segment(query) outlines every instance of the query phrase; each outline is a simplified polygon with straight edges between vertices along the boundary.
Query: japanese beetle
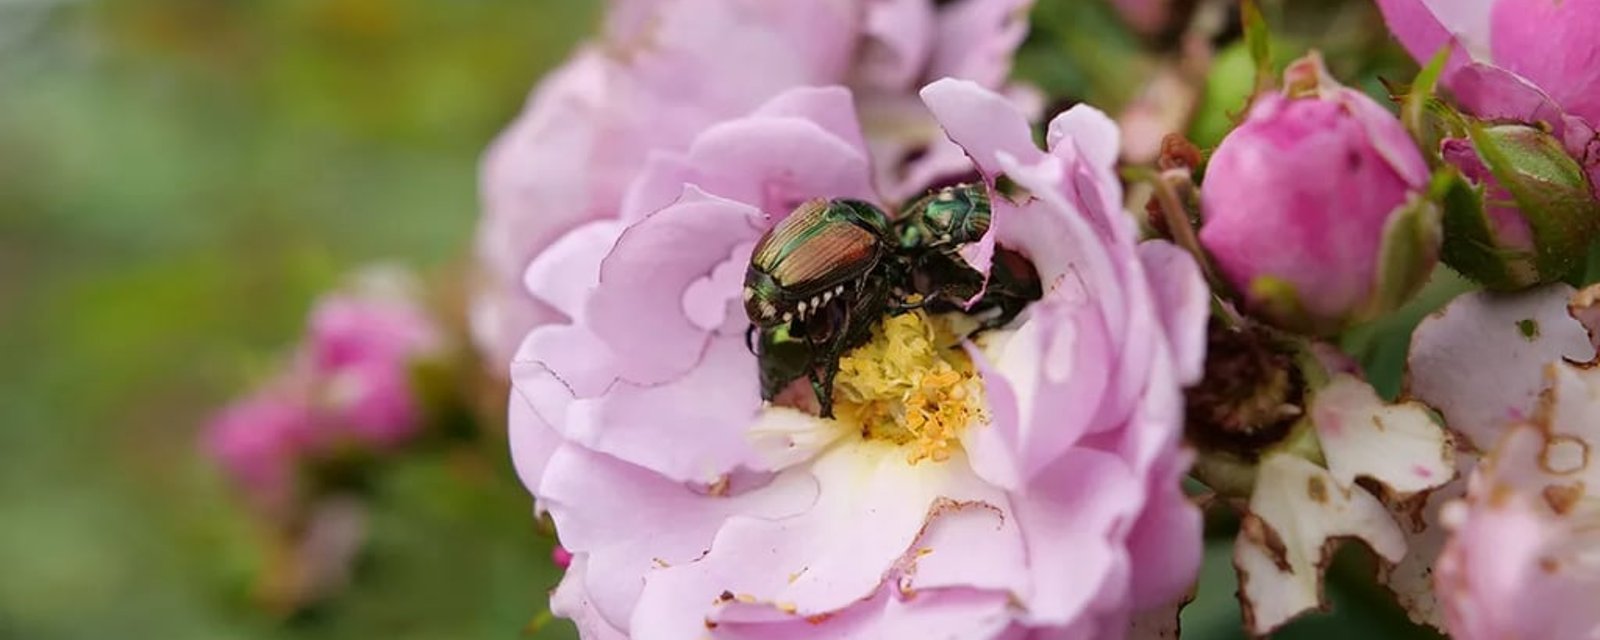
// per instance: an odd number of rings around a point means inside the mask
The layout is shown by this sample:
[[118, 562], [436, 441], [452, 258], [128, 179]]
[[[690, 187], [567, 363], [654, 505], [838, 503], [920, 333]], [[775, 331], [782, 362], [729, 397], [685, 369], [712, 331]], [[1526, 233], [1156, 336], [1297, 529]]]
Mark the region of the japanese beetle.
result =
[[898, 243], [900, 259], [905, 262], [906, 280], [912, 291], [923, 296], [922, 306], [959, 308], [984, 288], [984, 276], [970, 267], [957, 253], [963, 245], [980, 240], [989, 229], [992, 218], [990, 200], [983, 185], [960, 184], [936, 190], [908, 205], [895, 223], [895, 235]]
[[[1024, 255], [996, 246], [988, 277], [974, 269], [957, 253], [963, 245], [979, 240], [989, 229], [992, 219], [991, 203], [984, 185], [961, 184], [937, 190], [911, 204], [895, 223], [901, 258], [907, 262], [905, 278], [912, 290], [924, 297], [924, 306], [935, 312], [961, 311], [973, 316], [989, 316], [981, 320], [980, 330], [1002, 326], [1009, 323], [1030, 303], [1042, 298], [1042, 285], [1036, 270]], [[982, 290], [982, 297], [967, 305]]]
[[893, 225], [885, 213], [867, 202], [845, 199], [808, 201], [766, 232], [755, 246], [745, 279], [743, 293], [745, 310], [761, 340], [753, 346], [760, 361], [763, 399], [771, 400], [789, 380], [809, 376], [824, 418], [832, 415], [832, 388], [841, 355], [870, 337], [870, 327], [887, 307], [892, 284], [903, 279], [897, 275], [900, 262], [891, 255], [890, 235]]
[[[992, 214], [985, 186], [964, 184], [937, 190], [909, 205], [902, 216], [894, 220], [870, 203], [846, 199], [807, 201], [765, 233], [755, 246], [742, 289], [745, 311], [752, 323], [746, 340], [758, 359], [762, 398], [770, 401], [794, 380], [808, 376], [823, 417], [831, 417], [833, 385], [842, 355], [869, 340], [872, 326], [886, 313], [896, 314], [919, 307], [990, 315], [980, 326], [989, 329], [1010, 322], [1028, 302], [1039, 299], [1038, 275], [1021, 255], [997, 248], [994, 269], [985, 288], [985, 278], [956, 253], [964, 245], [978, 240], [989, 230]], [[967, 310], [965, 303], [982, 290], [986, 293]], [[910, 294], [919, 294], [918, 302], [907, 303]]]
[[983, 185], [959, 184], [936, 190], [907, 206], [904, 214], [895, 221], [895, 232], [901, 252], [913, 253], [932, 250], [953, 250], [965, 244], [979, 240], [989, 229], [992, 218], [991, 202]]

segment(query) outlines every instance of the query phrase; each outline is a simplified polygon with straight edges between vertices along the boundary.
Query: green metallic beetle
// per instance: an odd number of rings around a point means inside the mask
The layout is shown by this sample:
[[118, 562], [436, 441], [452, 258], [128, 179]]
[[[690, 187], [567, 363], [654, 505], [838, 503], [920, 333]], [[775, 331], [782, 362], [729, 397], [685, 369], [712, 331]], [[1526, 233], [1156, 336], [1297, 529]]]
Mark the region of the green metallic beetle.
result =
[[894, 284], [902, 280], [894, 271], [900, 263], [893, 258], [890, 237], [892, 223], [885, 213], [867, 202], [845, 199], [806, 201], [759, 239], [746, 272], [743, 294], [745, 310], [761, 340], [752, 347], [761, 362], [763, 397], [769, 401], [790, 381], [808, 375], [825, 418], [832, 415], [832, 387], [841, 354], [867, 341], [871, 326], [887, 307]]
[[[1039, 298], [1037, 275], [1026, 261], [999, 248], [987, 289], [984, 275], [971, 267], [956, 253], [963, 245], [979, 240], [989, 229], [992, 214], [985, 186], [963, 184], [937, 190], [905, 207], [904, 214], [893, 220], [869, 203], [849, 199], [815, 200], [803, 204], [759, 239], [747, 270], [743, 294], [746, 313], [753, 322], [746, 340], [758, 359], [763, 399], [771, 400], [794, 380], [808, 376], [823, 417], [832, 417], [832, 388], [841, 355], [869, 340], [871, 328], [885, 313], [901, 313], [914, 308], [992, 315], [982, 326], [994, 328], [1012, 320], [1025, 304]], [[966, 304], [981, 291], [987, 292], [971, 305]], [[1026, 268], [1016, 268], [1014, 257]], [[920, 300], [907, 302], [914, 293]]]
[[959, 184], [936, 190], [907, 206], [904, 214], [895, 221], [895, 231], [900, 251], [914, 254], [934, 250], [953, 250], [965, 244], [979, 240], [989, 229], [992, 218], [991, 204], [984, 185]]

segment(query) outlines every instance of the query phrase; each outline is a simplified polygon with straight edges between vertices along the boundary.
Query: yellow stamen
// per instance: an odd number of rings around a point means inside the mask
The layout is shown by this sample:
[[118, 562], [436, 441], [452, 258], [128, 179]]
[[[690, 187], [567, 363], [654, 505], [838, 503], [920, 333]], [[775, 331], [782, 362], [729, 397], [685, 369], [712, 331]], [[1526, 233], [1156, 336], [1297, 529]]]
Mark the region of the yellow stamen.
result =
[[835, 389], [835, 413], [842, 422], [857, 427], [864, 438], [888, 441], [908, 448], [908, 462], [946, 462], [957, 449], [961, 430], [975, 420], [983, 420], [982, 384], [955, 334], [938, 319], [917, 311], [888, 318], [874, 330], [871, 341], [841, 358]]

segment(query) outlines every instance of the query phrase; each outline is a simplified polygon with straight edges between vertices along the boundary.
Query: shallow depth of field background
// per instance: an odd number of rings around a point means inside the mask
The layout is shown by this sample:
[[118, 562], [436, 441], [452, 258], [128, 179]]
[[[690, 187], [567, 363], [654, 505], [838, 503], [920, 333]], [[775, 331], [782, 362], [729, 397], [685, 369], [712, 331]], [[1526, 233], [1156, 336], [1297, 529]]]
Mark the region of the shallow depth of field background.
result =
[[[516, 113], [533, 82], [598, 22], [597, 0], [288, 0], [272, 2], [205, 0], [0, 0], [0, 351], [7, 367], [0, 377], [0, 640], [77, 638], [570, 638], [565, 623], [533, 624], [559, 575], [499, 440], [472, 450], [407, 459], [379, 481], [370, 541], [351, 591], [322, 607], [287, 621], [269, 617], [249, 607], [248, 582], [259, 560], [220, 476], [197, 453], [194, 435], [206, 413], [247, 384], [296, 338], [310, 300], [352, 266], [395, 259], [439, 278], [459, 278], [476, 214], [476, 161], [490, 138]], [[1133, 41], [1100, 5], [1081, 0], [1042, 0], [1041, 20], [1020, 65], [1025, 76], [1105, 105], [1127, 98], [1138, 70]], [[1376, 76], [1407, 80], [1415, 68], [1388, 42], [1366, 3], [1305, 2], [1342, 21], [1305, 20], [1339, 73], [1377, 94]], [[1339, 613], [1293, 624], [1281, 638], [1420, 637], [1369, 584], [1361, 554], [1342, 553], [1330, 591]], [[1202, 596], [1186, 613], [1185, 638], [1239, 638], [1226, 530], [1211, 544]], [[1359, 50], [1356, 63], [1335, 62]]]

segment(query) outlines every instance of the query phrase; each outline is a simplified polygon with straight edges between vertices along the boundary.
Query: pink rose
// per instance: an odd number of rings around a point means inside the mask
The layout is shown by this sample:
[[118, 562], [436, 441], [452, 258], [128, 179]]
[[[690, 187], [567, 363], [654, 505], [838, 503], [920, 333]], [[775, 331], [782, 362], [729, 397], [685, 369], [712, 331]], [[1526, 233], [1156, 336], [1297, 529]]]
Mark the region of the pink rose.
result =
[[1023, 109], [972, 82], [943, 80], [921, 91], [928, 111], [989, 184], [1002, 175], [1025, 191], [1013, 201], [995, 194], [991, 234], [963, 255], [985, 271], [996, 248], [1017, 252], [1037, 268], [1046, 292], [1013, 323], [958, 344], [940, 339], [955, 326], [918, 311], [885, 320], [859, 354], [846, 355], [836, 389], [837, 420], [760, 399], [756, 358], [746, 349], [741, 290], [752, 247], [764, 231], [810, 197], [852, 197], [877, 202], [870, 154], [848, 90], [791, 89], [742, 116], [709, 126], [680, 151], [659, 153], [631, 183], [622, 215], [577, 226], [535, 257], [527, 272], [531, 295], [571, 320], [530, 332], [514, 362], [510, 433], [518, 474], [553, 520], [572, 564], [551, 602], [555, 613], [575, 619], [586, 638], [863, 636], [980, 638], [1045, 629], [1106, 638], [1123, 637], [1133, 614], [1155, 610], [1171, 618], [1199, 568], [1200, 520], [1178, 485], [1190, 457], [1180, 446], [1182, 387], [1200, 376], [1208, 297], [1193, 261], [1168, 243], [1137, 243], [1114, 170], [1119, 132], [1102, 113], [1080, 105], [1050, 122], [1047, 151], [1035, 147]]

